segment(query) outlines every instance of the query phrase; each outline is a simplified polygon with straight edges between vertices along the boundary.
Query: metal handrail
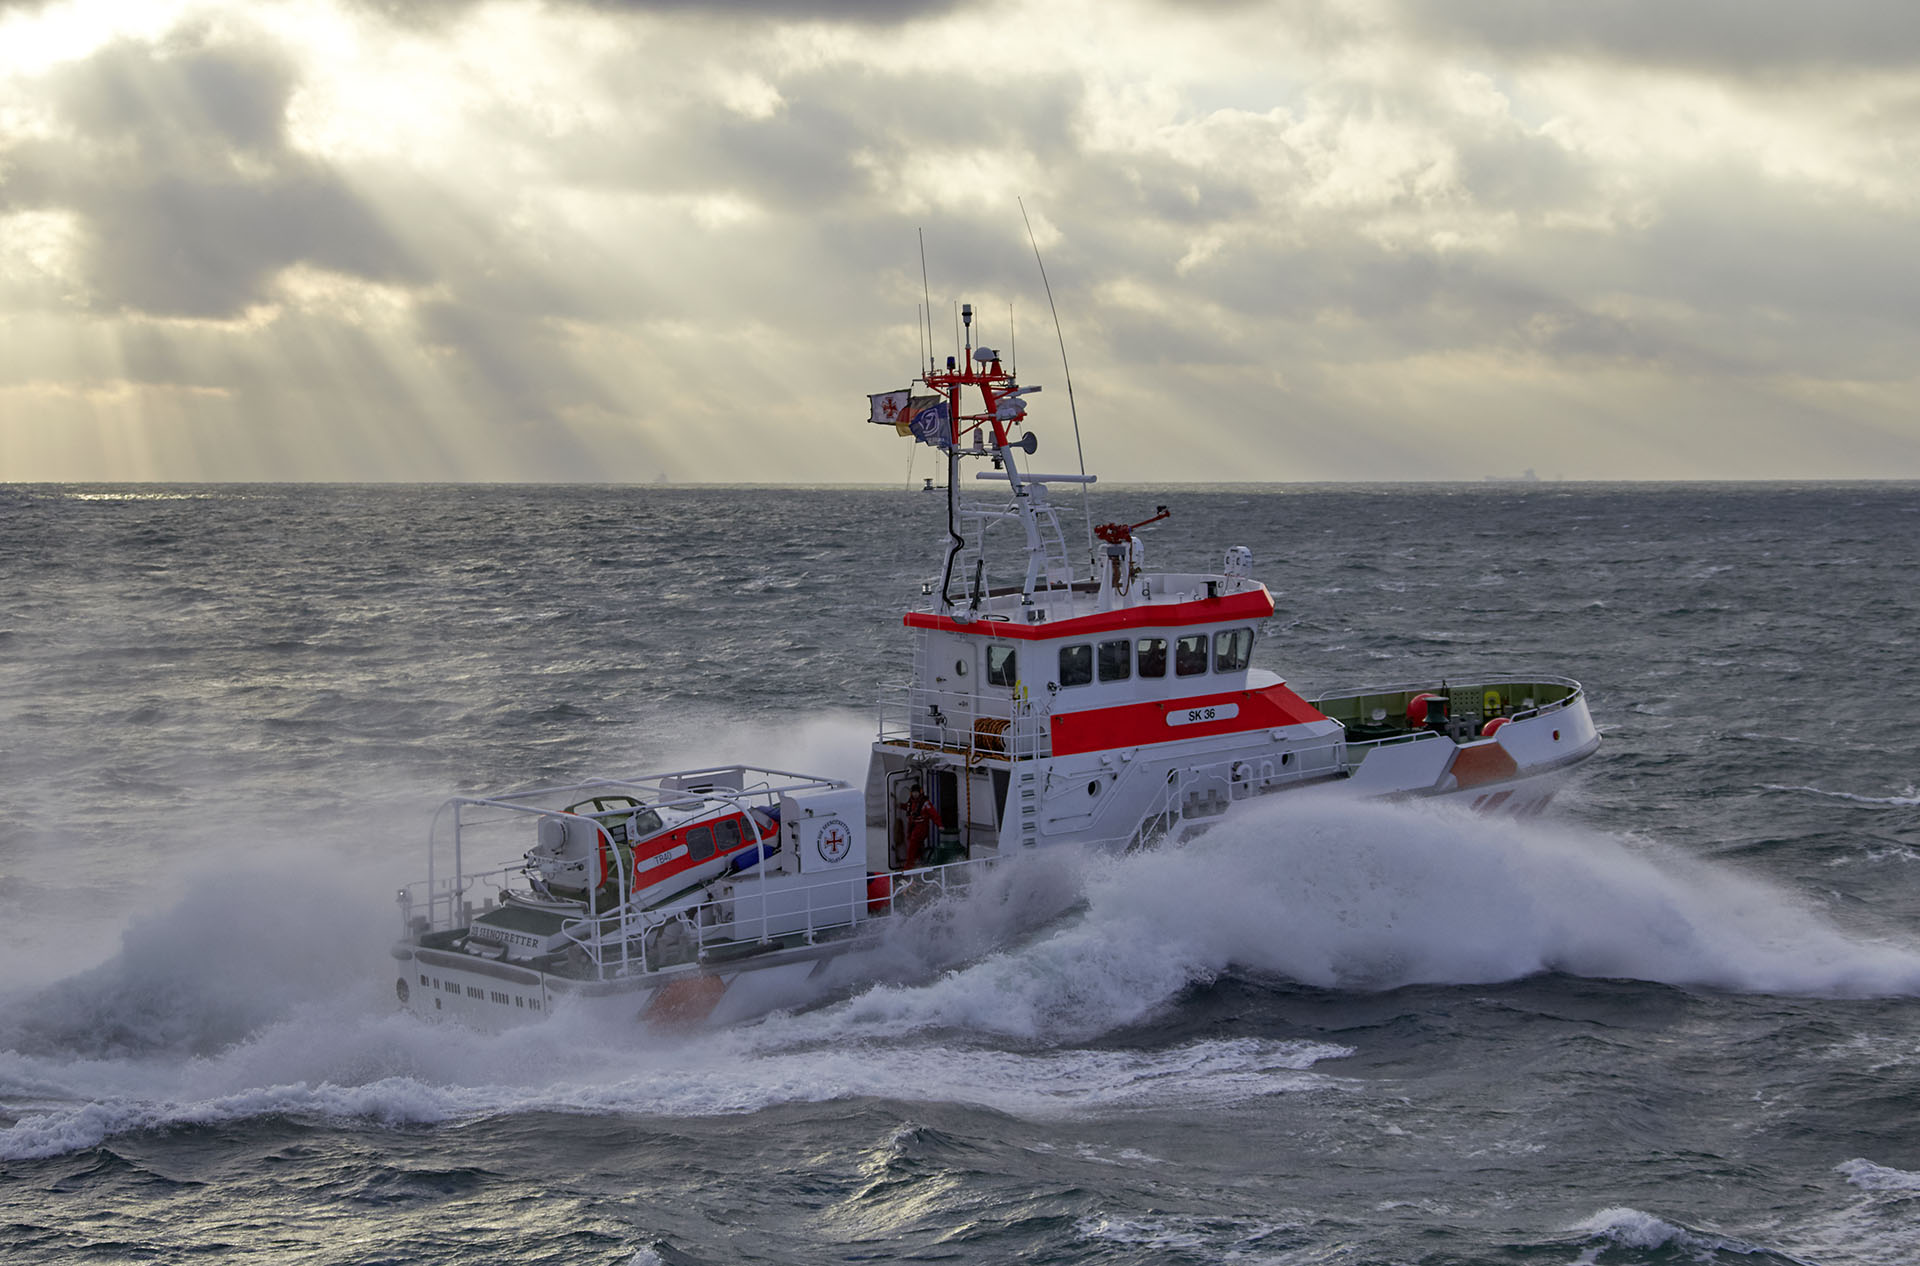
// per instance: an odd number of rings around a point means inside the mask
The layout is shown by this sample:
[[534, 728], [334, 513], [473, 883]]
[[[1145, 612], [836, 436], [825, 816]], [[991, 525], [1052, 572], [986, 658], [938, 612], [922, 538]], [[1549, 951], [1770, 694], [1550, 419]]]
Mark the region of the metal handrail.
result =
[[[562, 929], [561, 935], [584, 952], [598, 980], [608, 978], [607, 947], [616, 940], [624, 949], [617, 975], [632, 974], [636, 960], [630, 948], [638, 944], [637, 969], [644, 974], [681, 964], [653, 962], [648, 937], [654, 930], [678, 920], [691, 929], [695, 961], [703, 960], [712, 949], [748, 943], [770, 944], [775, 934], [770, 931], [776, 914], [770, 907], [771, 897], [802, 895], [805, 899], [803, 927], [796, 929], [810, 945], [820, 933], [837, 931], [880, 916], [870, 912], [869, 873], [861, 871], [808, 885], [772, 889], [764, 885], [744, 897], [758, 900], [758, 915], [743, 917], [738, 908], [744, 894], [738, 893], [667, 911], [623, 909], [591, 919], [582, 919]], [[930, 883], [943, 895], [958, 883], [957, 876], [993, 862], [998, 857], [982, 857], [886, 874], [889, 879], [889, 914], [903, 882]], [[724, 927], [735, 932], [758, 925], [758, 934], [719, 936], [717, 930]], [[831, 910], [846, 910], [846, 917], [821, 917]]]
[[[1552, 675], [1538, 674], [1466, 678], [1472, 685], [1480, 688], [1534, 684], [1569, 688], [1570, 694], [1552, 704], [1542, 705], [1541, 710], [1564, 704], [1583, 693], [1583, 687], [1574, 679]], [[1435, 689], [1435, 682], [1430, 678], [1426, 680], [1352, 689], [1330, 690], [1308, 697], [1307, 702], [1317, 704], [1325, 700], [1428, 691]]]
[[[446, 901], [450, 919], [457, 911], [456, 899], [472, 885], [464, 870], [464, 829], [474, 824], [467, 815], [469, 810], [485, 810], [505, 814], [584, 817], [535, 801], [588, 798], [595, 792], [639, 792], [654, 805], [672, 805], [722, 799], [746, 812], [758, 803], [771, 806], [783, 795], [844, 785], [840, 781], [792, 771], [745, 765], [726, 765], [613, 777], [596, 777], [577, 782], [530, 788], [493, 796], [458, 796], [447, 799], [436, 810], [429, 827], [427, 868], [428, 916], [431, 924], [435, 905]], [[442, 884], [438, 875], [435, 844], [448, 813], [452, 814], [453, 879]], [[743, 784], [736, 789], [712, 780], [734, 778]], [[624, 863], [615, 862], [625, 892]], [[758, 780], [747, 786], [749, 776]]]
[[[657, 971], [677, 964], [657, 962], [649, 939], [656, 929], [678, 919], [691, 930], [693, 960], [702, 961], [716, 948], [753, 942], [766, 945], [778, 937], [798, 934], [810, 945], [817, 936], [895, 913], [901, 893], [927, 884], [942, 897], [1006, 855], [995, 854], [901, 871], [883, 871], [889, 881], [885, 912], [871, 910], [870, 873], [856, 869], [811, 883], [788, 886], [737, 883], [727, 895], [684, 905], [636, 909], [630, 899], [609, 912], [592, 909], [561, 924], [558, 935], [583, 954], [595, 979]], [[1293, 768], [1282, 776], [1273, 758], [1232, 757], [1178, 768], [1124, 834], [1083, 842], [1091, 848], [1136, 846], [1197, 821], [1214, 818], [1236, 803], [1292, 783], [1337, 774], [1347, 766], [1340, 754], [1349, 746], [1337, 738], [1291, 751]], [[430, 930], [458, 927], [464, 895], [477, 883], [496, 879], [503, 891], [524, 865], [510, 865], [468, 876], [460, 873], [457, 846], [455, 878], [428, 877], [424, 905]], [[511, 797], [455, 797], [441, 808], [454, 810], [457, 841], [461, 810], [480, 806], [520, 814], [553, 814], [561, 812], [513, 801], [536, 794], [570, 793], [592, 786], [641, 785], [635, 780], [605, 780]], [[418, 906], [412, 886], [399, 890], [404, 930], [411, 935]], [[734, 803], [767, 794], [763, 789], [715, 789]], [[776, 933], [777, 920], [795, 918], [799, 923]], [[621, 891], [627, 891], [624, 868], [620, 869]]]
[[1031, 759], [1052, 754], [1047, 704], [976, 691], [938, 690], [916, 685], [902, 685], [883, 692], [879, 703], [877, 738], [884, 743], [924, 743], [965, 754], [971, 764], [983, 759]]

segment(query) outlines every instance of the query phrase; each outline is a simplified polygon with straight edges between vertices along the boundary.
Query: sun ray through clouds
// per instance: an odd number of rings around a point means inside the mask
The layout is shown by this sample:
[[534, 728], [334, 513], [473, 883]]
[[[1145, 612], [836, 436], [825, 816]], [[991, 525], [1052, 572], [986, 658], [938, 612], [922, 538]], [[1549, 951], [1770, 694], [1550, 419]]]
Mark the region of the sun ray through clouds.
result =
[[[893, 478], [898, 452], [819, 443], [873, 386], [897, 379], [918, 348], [919, 232], [925, 230], [936, 307], [1042, 309], [1015, 197], [1041, 225], [1088, 422], [1111, 477], [1219, 478], [1221, 451], [1250, 478], [1464, 478], [1516, 464], [1598, 478], [1920, 474], [1910, 389], [1920, 205], [1920, 21], [1877, 6], [1858, 32], [1811, 27], [1784, 5], [1760, 3], [1738, 48], [1716, 45], [1700, 18], [1633, 5], [1570, 15], [1565, 30], [1391, 0], [1281, 0], [1257, 5], [917, 0], [896, 5], [478, 0], [0, 1], [0, 478], [430, 479]], [[1032, 381], [1060, 381], [1038, 338], [1023, 338]], [[937, 72], [905, 49], [975, 49]], [[1160, 419], [1178, 415], [1190, 441], [1167, 452]]]

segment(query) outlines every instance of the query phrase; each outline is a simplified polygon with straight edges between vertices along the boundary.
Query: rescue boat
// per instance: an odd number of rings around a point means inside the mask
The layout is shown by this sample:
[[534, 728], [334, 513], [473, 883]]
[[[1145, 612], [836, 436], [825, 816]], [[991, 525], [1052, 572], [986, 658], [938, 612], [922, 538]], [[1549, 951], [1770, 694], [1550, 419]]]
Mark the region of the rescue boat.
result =
[[536, 846], [525, 854], [530, 890], [549, 900], [588, 902], [590, 895], [608, 907], [629, 900], [648, 906], [729, 872], [757, 864], [764, 855], [761, 844], [773, 845], [777, 821], [767, 809], [746, 808], [723, 798], [667, 792], [648, 802], [629, 794], [597, 794], [539, 819]]
[[413, 1014], [494, 1027], [546, 1014], [562, 1003], [608, 1010], [653, 1025], [724, 1023], [810, 1002], [851, 982], [833, 963], [927, 901], [970, 885], [984, 870], [1044, 847], [1130, 849], [1183, 840], [1250, 800], [1300, 793], [1459, 801], [1486, 812], [1537, 813], [1600, 741], [1579, 683], [1541, 674], [1422, 680], [1305, 696], [1252, 658], [1276, 606], [1245, 545], [1224, 548], [1217, 570], [1151, 571], [1143, 534], [1171, 512], [1092, 527], [1081, 549], [1070, 545], [1051, 491], [1095, 482], [1093, 474], [1038, 472], [1025, 388], [995, 349], [973, 346], [971, 307], [962, 306], [966, 342], [940, 366], [929, 363], [908, 388], [870, 396], [870, 419], [940, 451], [946, 462], [945, 548], [920, 606], [902, 617], [912, 650], [907, 680], [884, 698], [864, 782], [740, 765], [629, 775], [446, 802], [430, 831], [428, 879], [402, 890], [397, 998]]

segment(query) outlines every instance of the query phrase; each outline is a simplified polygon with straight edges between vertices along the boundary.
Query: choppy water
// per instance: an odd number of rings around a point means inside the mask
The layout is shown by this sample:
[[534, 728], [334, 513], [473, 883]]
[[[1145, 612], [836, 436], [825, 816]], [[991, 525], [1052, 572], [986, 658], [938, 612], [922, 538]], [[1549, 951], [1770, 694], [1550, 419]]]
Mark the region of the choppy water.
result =
[[1551, 816], [1524, 824], [1283, 800], [1181, 849], [1114, 861], [1045, 858], [997, 893], [903, 934], [889, 982], [826, 1007], [716, 1034], [646, 1040], [567, 1017], [501, 1037], [417, 1025], [391, 1007], [392, 890], [417, 871], [431, 808], [447, 793], [725, 756], [852, 775], [861, 768], [875, 686], [903, 665], [894, 611], [929, 569], [939, 537], [935, 497], [845, 490], [393, 487], [0, 488], [0, 1216], [9, 1262], [164, 1261], [701, 1263], [878, 1260], [1356, 1263], [1910, 1263], [1920, 1257], [1920, 761], [1914, 740], [1920, 486], [1485, 486], [1102, 491], [1096, 516], [1141, 518], [1165, 500], [1177, 517], [1149, 539], [1153, 562], [1193, 568], [1249, 544], [1281, 608], [1255, 658], [1306, 692], [1444, 671], [1560, 671], [1586, 681], [1607, 743]]

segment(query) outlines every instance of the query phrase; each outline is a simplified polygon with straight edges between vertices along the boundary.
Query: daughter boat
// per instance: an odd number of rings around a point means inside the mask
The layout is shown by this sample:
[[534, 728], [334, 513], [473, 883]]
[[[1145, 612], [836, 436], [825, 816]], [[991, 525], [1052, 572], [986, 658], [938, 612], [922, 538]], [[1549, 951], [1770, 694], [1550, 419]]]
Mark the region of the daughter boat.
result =
[[[1227, 548], [1218, 572], [1148, 572], [1140, 529], [1168, 515], [1093, 528], [1089, 570], [1077, 571], [1049, 490], [1095, 478], [1026, 469], [1038, 443], [1025, 421], [1028, 394], [993, 349], [972, 347], [971, 307], [962, 307], [967, 333], [962, 353], [918, 376], [914, 388], [871, 396], [872, 417], [945, 453], [947, 540], [941, 572], [903, 622], [913, 641], [908, 684], [883, 702], [864, 784], [744, 765], [631, 775], [445, 803], [430, 833], [428, 879], [401, 891], [398, 1000], [414, 1014], [495, 1027], [544, 1015], [563, 1003], [609, 1010], [654, 1025], [731, 1022], [813, 1000], [838, 977], [827, 966], [930, 898], [967, 885], [986, 867], [1037, 848], [1065, 845], [1126, 849], [1193, 834], [1246, 800], [1319, 788], [1361, 797], [1453, 799], [1490, 813], [1541, 811], [1568, 769], [1593, 754], [1600, 741], [1578, 682], [1541, 675], [1419, 681], [1305, 698], [1250, 658], [1275, 605], [1244, 546]], [[960, 472], [969, 461], [983, 495], [962, 501]]]

